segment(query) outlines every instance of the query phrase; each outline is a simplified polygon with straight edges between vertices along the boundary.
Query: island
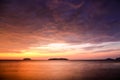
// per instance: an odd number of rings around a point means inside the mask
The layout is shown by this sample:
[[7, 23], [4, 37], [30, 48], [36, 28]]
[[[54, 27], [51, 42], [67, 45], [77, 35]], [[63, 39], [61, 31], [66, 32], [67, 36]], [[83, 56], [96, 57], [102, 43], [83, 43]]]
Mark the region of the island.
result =
[[23, 60], [27, 61], [31, 60], [31, 58], [24, 58]]
[[47, 60], [69, 60], [66, 58], [50, 58]]
[[115, 59], [117, 60], [115, 61], [120, 61], [120, 57], [119, 57]]
[[109, 58], [105, 59], [105, 61], [118, 61], [119, 62], [120, 61], [120, 57], [119, 57], [115, 59]]
[[106, 61], [115, 61], [115, 60], [111, 58], [107, 58], [107, 59], [104, 60]]

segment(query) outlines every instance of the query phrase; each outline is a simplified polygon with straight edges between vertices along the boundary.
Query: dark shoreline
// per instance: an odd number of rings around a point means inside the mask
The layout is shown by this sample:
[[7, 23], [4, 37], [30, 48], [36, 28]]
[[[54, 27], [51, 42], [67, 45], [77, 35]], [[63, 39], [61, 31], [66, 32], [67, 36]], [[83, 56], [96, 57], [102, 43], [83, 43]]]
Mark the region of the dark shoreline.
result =
[[83, 61], [96, 62], [120, 62], [120, 61], [115, 60], [111, 61], [113, 60], [109, 61], [111, 60], [0, 60], [1, 61], [27, 61], [25, 62], [30, 61]]

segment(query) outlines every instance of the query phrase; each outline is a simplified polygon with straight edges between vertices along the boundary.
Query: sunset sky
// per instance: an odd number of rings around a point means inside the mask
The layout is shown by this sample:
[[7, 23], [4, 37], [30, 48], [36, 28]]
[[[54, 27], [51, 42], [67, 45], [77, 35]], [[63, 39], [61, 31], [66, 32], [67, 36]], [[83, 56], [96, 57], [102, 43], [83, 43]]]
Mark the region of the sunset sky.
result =
[[34, 59], [46, 59], [54, 57], [63, 57], [71, 59], [100, 59], [109, 58], [107, 57], [113, 58], [120, 57], [120, 0], [0, 0], [0, 59], [22, 59], [26, 57], [28, 57]]

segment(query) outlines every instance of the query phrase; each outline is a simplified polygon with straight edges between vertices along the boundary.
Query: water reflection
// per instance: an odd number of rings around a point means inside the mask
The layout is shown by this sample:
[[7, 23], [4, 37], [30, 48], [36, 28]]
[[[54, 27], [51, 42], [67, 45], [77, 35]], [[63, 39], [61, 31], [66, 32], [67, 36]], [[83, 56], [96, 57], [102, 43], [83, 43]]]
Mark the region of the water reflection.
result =
[[13, 62], [9, 61], [8, 62], [2, 61], [4, 62], [0, 62], [0, 80], [111, 80], [116, 79], [118, 80], [120, 73], [120, 63], [108, 62], [90, 62], [72, 61], [11, 61]]

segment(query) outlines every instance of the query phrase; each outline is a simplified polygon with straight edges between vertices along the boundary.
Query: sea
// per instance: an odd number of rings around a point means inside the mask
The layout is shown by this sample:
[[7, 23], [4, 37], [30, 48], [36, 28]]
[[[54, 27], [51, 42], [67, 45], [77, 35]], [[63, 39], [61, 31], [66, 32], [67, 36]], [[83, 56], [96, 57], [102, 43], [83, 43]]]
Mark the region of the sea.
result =
[[60, 61], [0, 61], [0, 80], [120, 80], [120, 62], [104, 61], [62, 61], [58, 60]]

